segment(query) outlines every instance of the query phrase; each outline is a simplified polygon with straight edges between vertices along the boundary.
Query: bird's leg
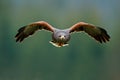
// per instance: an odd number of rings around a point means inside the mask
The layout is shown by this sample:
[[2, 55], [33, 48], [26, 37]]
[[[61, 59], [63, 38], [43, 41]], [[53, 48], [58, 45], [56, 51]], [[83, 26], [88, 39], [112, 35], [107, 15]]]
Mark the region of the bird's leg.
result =
[[50, 43], [56, 47], [61, 47], [57, 45], [55, 41], [49, 41]]
[[68, 43], [64, 43], [63, 47], [64, 46], [68, 46], [69, 44]]
[[52, 41], [49, 42], [56, 47], [68, 46], [67, 45], [69, 44], [67, 43], [63, 43]]

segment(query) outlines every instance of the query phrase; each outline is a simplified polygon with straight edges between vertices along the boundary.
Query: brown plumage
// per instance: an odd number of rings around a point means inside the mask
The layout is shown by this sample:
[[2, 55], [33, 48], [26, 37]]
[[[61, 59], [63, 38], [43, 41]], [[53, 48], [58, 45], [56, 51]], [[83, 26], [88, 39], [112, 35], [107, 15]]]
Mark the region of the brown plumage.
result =
[[83, 22], [79, 22], [74, 25], [71, 27], [67, 29], [63, 29], [63, 30], [52, 27], [51, 25], [44, 21], [37, 21], [39, 22], [35, 22], [25, 26], [19, 29], [18, 32], [15, 37], [16, 38], [16, 42], [19, 42], [17, 41], [21, 42], [30, 35], [34, 34], [36, 31], [44, 29], [45, 30], [51, 31], [52, 33], [52, 41], [49, 43], [51, 43], [57, 47], [60, 47], [68, 45], [68, 43], [67, 43], [70, 39], [70, 34], [73, 32], [78, 32], [83, 31], [87, 33], [96, 40], [100, 42], [100, 43], [109, 41], [110, 37], [107, 33], [105, 29], [98, 27], [94, 26], [94, 25]]

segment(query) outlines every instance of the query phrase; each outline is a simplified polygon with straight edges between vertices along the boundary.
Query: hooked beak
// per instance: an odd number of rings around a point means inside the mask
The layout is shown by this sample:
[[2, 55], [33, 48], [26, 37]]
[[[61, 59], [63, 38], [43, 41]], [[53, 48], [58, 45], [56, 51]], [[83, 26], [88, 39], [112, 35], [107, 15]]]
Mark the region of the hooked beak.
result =
[[61, 35], [60, 38], [62, 40], [66, 39], [65, 38], [65, 36]]

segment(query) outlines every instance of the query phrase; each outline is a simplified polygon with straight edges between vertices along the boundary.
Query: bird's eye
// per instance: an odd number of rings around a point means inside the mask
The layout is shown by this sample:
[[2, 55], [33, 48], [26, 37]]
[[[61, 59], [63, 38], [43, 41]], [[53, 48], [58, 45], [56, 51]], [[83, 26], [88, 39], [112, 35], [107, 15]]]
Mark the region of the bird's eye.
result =
[[60, 37], [61, 37], [61, 35], [57, 36]]

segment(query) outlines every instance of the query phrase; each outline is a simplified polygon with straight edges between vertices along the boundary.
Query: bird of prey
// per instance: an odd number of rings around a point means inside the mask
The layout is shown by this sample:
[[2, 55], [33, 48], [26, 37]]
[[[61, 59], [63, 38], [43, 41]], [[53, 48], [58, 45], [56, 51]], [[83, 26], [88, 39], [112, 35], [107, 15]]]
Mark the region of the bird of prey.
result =
[[35, 32], [39, 30], [44, 30], [42, 29], [47, 30], [51, 32], [52, 32], [52, 41], [49, 42], [52, 43], [54, 46], [59, 47], [65, 46], [68, 45], [68, 40], [69, 42], [70, 38], [71, 33], [75, 32], [79, 32], [83, 31], [87, 33], [96, 40], [101, 43], [109, 41], [110, 37], [107, 33], [108, 32], [104, 29], [99, 27], [97, 27], [92, 24], [87, 23], [83, 22], [79, 22], [75, 24], [69, 28], [65, 29], [61, 30], [63, 29], [58, 29], [53, 27], [48, 23], [44, 21], [37, 21], [39, 22], [34, 22], [25, 26], [20, 28], [18, 31], [18, 32], [15, 37], [16, 38], [16, 42], [21, 42], [30, 35], [34, 34]]

